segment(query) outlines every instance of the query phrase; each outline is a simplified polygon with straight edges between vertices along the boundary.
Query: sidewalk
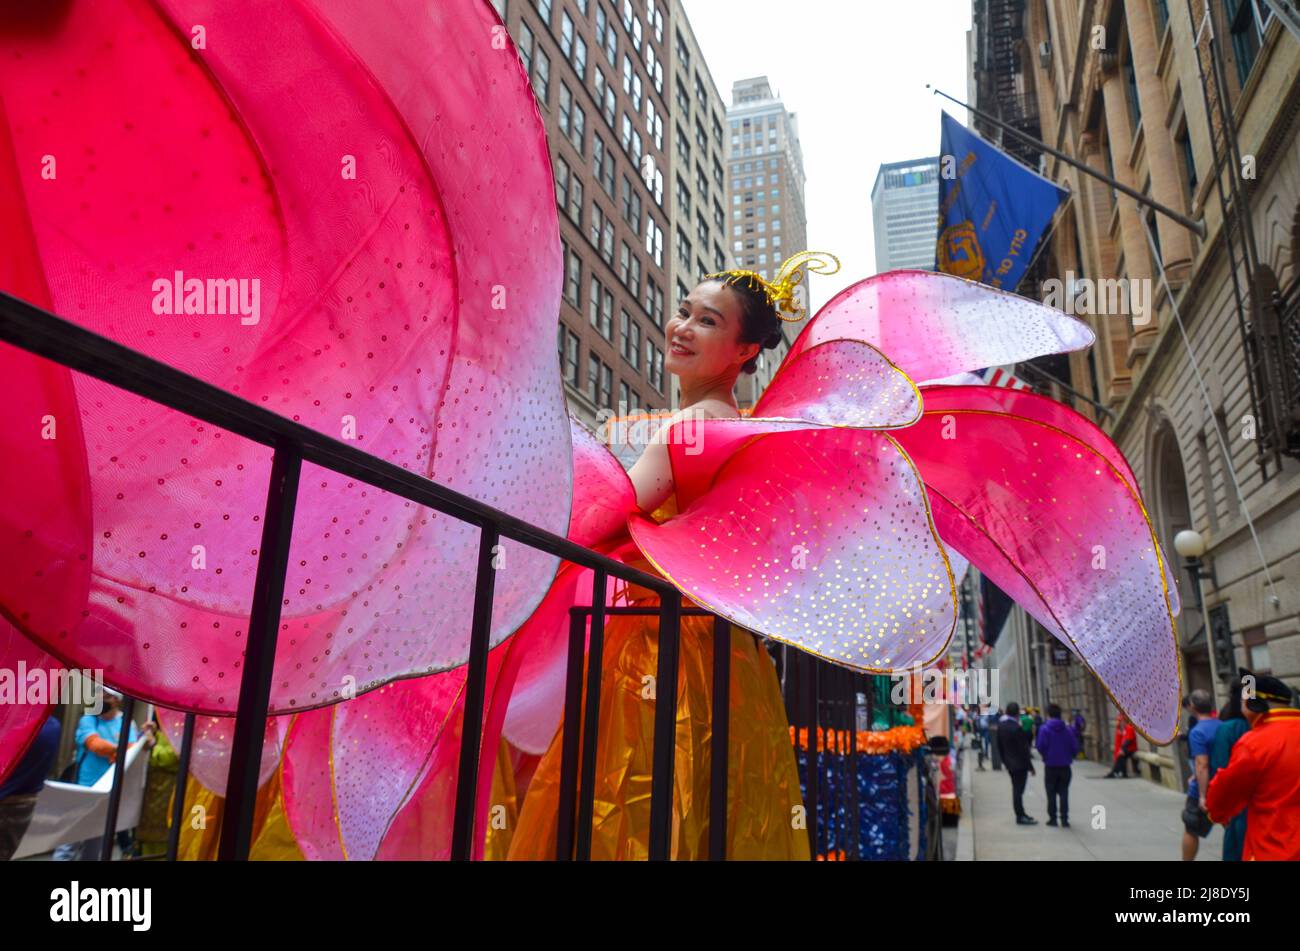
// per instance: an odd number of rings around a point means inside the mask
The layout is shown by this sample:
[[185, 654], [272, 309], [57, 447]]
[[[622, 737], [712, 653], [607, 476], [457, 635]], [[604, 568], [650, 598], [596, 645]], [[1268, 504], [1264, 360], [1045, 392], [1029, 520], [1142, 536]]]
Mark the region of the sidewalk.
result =
[[[1024, 796], [1026, 812], [1039, 821], [1037, 826], [1016, 826], [1012, 809], [1010, 780], [1006, 771], [995, 771], [987, 759], [985, 773], [977, 770], [978, 757], [970, 750], [962, 750], [961, 773], [963, 815], [957, 831], [956, 860], [1054, 860], [1077, 861], [1108, 860], [1180, 860], [1184, 795], [1142, 779], [1102, 779], [1108, 767], [1088, 760], [1076, 760], [1069, 792], [1071, 825], [1069, 829], [1046, 827], [1047, 812], [1041, 759], [1034, 753], [1036, 776], [1030, 776]], [[1201, 840], [1197, 861], [1220, 861], [1223, 827], [1216, 825], [1208, 838]]]

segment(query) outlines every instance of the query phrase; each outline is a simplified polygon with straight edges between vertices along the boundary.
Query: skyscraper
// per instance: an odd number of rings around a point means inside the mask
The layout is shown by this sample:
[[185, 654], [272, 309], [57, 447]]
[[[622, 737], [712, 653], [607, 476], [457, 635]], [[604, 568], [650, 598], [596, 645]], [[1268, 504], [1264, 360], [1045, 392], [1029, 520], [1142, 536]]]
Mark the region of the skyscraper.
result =
[[871, 193], [872, 212], [875, 241], [876, 269], [878, 273], [901, 268], [934, 269], [937, 228], [939, 159], [935, 157], [882, 164]]
[[[730, 266], [752, 270], [771, 280], [784, 258], [807, 248], [807, 220], [805, 202], [805, 175], [796, 113], [788, 111], [783, 101], [775, 96], [766, 76], [737, 81], [732, 88], [732, 104], [727, 111], [729, 130], [727, 152], [730, 198]], [[758, 373], [737, 384], [737, 397], [743, 406], [752, 404], [775, 371], [801, 325], [787, 324], [785, 344], [761, 354]], [[807, 276], [800, 295], [806, 307], [809, 300], [806, 289]]]
[[622, 403], [629, 407], [660, 407], [668, 405], [668, 383], [664, 369], [664, 327], [670, 268], [668, 153], [670, 13], [666, 0], [509, 0], [494, 0], [530, 77], [550, 144], [566, 271], [556, 345], [568, 403], [574, 414], [592, 426]]

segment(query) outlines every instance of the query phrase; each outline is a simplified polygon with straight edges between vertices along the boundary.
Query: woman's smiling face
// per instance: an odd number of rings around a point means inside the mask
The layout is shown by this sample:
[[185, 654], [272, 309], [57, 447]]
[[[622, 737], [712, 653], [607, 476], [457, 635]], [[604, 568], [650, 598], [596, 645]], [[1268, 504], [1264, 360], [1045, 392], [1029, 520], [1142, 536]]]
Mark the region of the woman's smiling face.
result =
[[736, 371], [761, 348], [757, 343], [741, 343], [742, 323], [742, 305], [739, 295], [719, 281], [711, 280], [700, 284], [681, 302], [677, 314], [669, 319], [666, 329], [667, 350], [664, 367], [672, 374], [688, 378], [712, 378]]

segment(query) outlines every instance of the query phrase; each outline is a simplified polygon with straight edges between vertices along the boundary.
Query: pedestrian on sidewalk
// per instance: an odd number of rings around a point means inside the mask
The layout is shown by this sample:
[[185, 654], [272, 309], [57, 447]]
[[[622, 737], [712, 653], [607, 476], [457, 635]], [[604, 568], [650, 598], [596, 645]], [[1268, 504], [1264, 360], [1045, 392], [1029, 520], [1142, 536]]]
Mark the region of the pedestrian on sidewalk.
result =
[[[1240, 738], [1246, 734], [1251, 726], [1244, 713], [1242, 694], [1247, 685], [1254, 683], [1253, 675], [1242, 667], [1239, 671], [1240, 677], [1230, 690], [1228, 700], [1219, 712], [1220, 725], [1210, 752], [1209, 772], [1211, 785], [1217, 772], [1227, 766], [1231, 759], [1233, 749]], [[1247, 827], [1247, 811], [1243, 810], [1225, 825], [1222, 847], [1222, 860], [1226, 862], [1241, 861]]]
[[1199, 839], [1207, 836], [1214, 826], [1206, 811], [1206, 797], [1210, 780], [1209, 773], [1209, 756], [1220, 724], [1210, 691], [1199, 688], [1192, 691], [1189, 698], [1189, 704], [1196, 721], [1188, 733], [1189, 764], [1190, 768], [1185, 805], [1182, 815], [1185, 830], [1182, 839], [1182, 857], [1184, 861], [1194, 861], [1199, 849]]
[[988, 753], [989, 743], [989, 718], [987, 714], [982, 714], [977, 709], [974, 714], [974, 719], [976, 734], [975, 740], [978, 750], [978, 771], [985, 771], [985, 759]]
[[1010, 774], [1013, 796], [1013, 804], [1017, 825], [1033, 825], [1037, 822], [1024, 811], [1023, 795], [1028, 775], [1034, 774], [1031, 756], [1029, 734], [1021, 725], [1019, 716], [1020, 710], [1018, 703], [1013, 701], [1007, 704], [1006, 713], [999, 722], [997, 735], [999, 751], [1002, 762]]
[[1045, 786], [1049, 819], [1046, 824], [1054, 827], [1058, 825], [1058, 796], [1059, 804], [1060, 827], [1068, 828], [1068, 790], [1072, 776], [1071, 764], [1078, 750], [1078, 741], [1076, 735], [1063, 721], [1059, 705], [1052, 703], [1047, 708], [1048, 718], [1038, 730], [1036, 746], [1042, 757], [1045, 769]]
[[1105, 778], [1128, 778], [1128, 765], [1137, 750], [1136, 730], [1121, 711], [1117, 719], [1114, 746], [1114, 761], [1111, 771], [1103, 776]]
[[1300, 710], [1291, 708], [1294, 692], [1278, 678], [1254, 674], [1253, 688], [1242, 698], [1251, 728], [1235, 745], [1228, 765], [1218, 771], [1209, 785], [1206, 810], [1215, 822], [1226, 823], [1245, 808], [1249, 813], [1242, 860], [1300, 860]]
[[1084, 736], [1086, 725], [1086, 721], [1082, 713], [1078, 708], [1074, 708], [1071, 729], [1075, 736], [1078, 747], [1078, 756], [1083, 757], [1084, 740]]

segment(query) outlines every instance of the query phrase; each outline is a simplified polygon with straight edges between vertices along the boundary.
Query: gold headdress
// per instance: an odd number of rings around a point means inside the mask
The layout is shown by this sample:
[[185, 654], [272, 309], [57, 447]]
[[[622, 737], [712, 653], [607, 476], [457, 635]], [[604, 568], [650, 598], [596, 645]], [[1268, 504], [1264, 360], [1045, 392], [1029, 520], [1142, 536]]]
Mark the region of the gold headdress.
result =
[[754, 271], [748, 270], [731, 270], [704, 275], [706, 279], [719, 278], [728, 283], [737, 283], [744, 279], [753, 289], [762, 289], [781, 320], [795, 323], [806, 316], [806, 310], [799, 305], [793, 291], [803, 278], [802, 266], [806, 263], [809, 271], [828, 275], [836, 273], [841, 269], [839, 259], [828, 252], [802, 251], [785, 260], [770, 282]]

